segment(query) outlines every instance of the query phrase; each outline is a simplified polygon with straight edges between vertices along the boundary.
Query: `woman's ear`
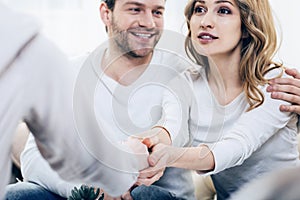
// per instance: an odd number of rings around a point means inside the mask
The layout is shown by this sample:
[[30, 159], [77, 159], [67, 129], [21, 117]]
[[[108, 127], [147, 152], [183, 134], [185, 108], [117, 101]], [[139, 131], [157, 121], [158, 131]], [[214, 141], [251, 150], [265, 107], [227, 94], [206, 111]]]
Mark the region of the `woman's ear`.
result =
[[101, 2], [99, 9], [100, 12], [100, 16], [102, 20], [106, 27], [111, 25], [111, 17], [112, 11], [110, 10], [105, 2]]

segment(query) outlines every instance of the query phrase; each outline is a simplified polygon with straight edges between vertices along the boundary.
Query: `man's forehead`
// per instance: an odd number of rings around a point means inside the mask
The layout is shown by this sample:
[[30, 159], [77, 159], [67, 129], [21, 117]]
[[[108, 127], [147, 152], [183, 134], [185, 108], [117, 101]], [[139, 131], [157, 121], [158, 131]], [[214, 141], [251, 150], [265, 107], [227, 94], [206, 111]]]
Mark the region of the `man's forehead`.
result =
[[144, 6], [159, 7], [164, 8], [166, 0], [116, 0], [115, 3], [121, 5], [137, 5]]

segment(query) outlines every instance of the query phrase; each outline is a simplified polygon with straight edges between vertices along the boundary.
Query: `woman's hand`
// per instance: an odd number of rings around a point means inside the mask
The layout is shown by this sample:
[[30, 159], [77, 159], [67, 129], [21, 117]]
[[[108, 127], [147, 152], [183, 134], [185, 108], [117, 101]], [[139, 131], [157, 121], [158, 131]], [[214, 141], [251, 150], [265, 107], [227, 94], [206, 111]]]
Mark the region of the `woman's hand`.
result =
[[[154, 128], [150, 130], [140, 134], [135, 137], [139, 137], [142, 143], [143, 143], [147, 146], [150, 153], [154, 153], [154, 151], [160, 150], [160, 146], [169, 146], [167, 145], [172, 143], [171, 142], [170, 136], [166, 129], [162, 127], [154, 127]], [[164, 175], [163, 174], [165, 169], [165, 167], [162, 161], [161, 162], [162, 166], [158, 165], [150, 160], [151, 156], [148, 157], [148, 162], [150, 166], [150, 167], [146, 169], [141, 171], [136, 184], [139, 185], [143, 185], [141, 184], [148, 186], [160, 179], [160, 177]], [[151, 161], [153, 165], [151, 167]]]
[[172, 146], [167, 145], [159, 143], [153, 146], [152, 147], [152, 151], [150, 155], [149, 156], [148, 160], [150, 167], [141, 171], [136, 184], [139, 185], [143, 185], [141, 184], [148, 186], [157, 181], [162, 176], [163, 176], [164, 171], [168, 164], [169, 160], [169, 148], [172, 148]]
[[182, 155], [183, 149], [160, 143], [152, 147], [152, 151], [150, 155], [149, 156], [148, 160], [150, 167], [144, 170], [140, 171], [140, 173], [137, 184], [141, 184], [150, 185], [154, 182], [158, 180], [163, 174], [164, 171], [166, 167], [169, 167]]

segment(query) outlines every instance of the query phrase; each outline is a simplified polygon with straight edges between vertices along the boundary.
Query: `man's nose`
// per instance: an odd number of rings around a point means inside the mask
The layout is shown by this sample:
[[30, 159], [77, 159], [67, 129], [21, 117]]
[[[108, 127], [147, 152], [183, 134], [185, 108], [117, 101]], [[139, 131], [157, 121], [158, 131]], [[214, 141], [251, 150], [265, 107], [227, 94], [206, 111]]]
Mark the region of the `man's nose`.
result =
[[154, 17], [152, 13], [153, 12], [147, 11], [149, 12], [145, 12], [142, 16], [141, 14], [139, 21], [139, 25], [142, 27], [150, 28], [154, 28], [155, 26], [155, 22]]

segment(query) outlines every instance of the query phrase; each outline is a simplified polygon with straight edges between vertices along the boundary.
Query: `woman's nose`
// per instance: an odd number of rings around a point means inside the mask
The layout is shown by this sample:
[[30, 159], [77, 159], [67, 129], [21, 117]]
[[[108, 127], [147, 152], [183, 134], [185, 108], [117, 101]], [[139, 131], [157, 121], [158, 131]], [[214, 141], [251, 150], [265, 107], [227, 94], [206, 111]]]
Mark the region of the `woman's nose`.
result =
[[214, 26], [214, 18], [212, 14], [208, 12], [204, 15], [203, 15], [200, 21], [200, 27], [204, 29], [209, 28], [213, 28]]

